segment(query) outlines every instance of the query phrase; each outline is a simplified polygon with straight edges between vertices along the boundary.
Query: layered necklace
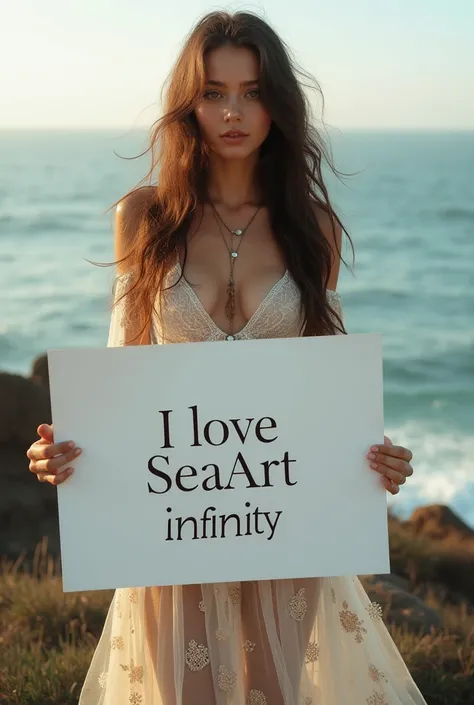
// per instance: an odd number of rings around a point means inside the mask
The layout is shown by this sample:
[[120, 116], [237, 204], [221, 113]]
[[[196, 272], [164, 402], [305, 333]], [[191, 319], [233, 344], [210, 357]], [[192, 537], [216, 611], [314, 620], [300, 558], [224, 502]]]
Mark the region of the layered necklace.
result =
[[[225, 307], [225, 313], [229, 323], [228, 324], [229, 334], [225, 337], [230, 341], [235, 340], [234, 326], [235, 308], [235, 290], [234, 267], [239, 255], [239, 250], [244, 236], [253, 221], [261, 208], [261, 206], [258, 207], [250, 220], [245, 227], [232, 229], [228, 227], [218, 212], [213, 203], [210, 203], [211, 207], [221, 235], [229, 256], [229, 262], [230, 270], [227, 288], [227, 299]], [[221, 225], [223, 225], [230, 235], [230, 248], [222, 230]]]

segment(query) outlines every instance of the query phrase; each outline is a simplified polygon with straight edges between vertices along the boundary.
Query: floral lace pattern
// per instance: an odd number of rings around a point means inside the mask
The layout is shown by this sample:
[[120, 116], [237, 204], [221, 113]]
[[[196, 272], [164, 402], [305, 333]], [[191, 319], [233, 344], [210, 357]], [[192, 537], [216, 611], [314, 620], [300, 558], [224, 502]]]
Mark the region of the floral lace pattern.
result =
[[374, 691], [371, 696], [367, 699], [367, 705], [389, 705], [388, 701], [386, 699], [385, 695], [376, 691]]
[[140, 693], [136, 692], [132, 692], [129, 697], [129, 701], [130, 705], [142, 705], [143, 701], [143, 697]]
[[106, 687], [107, 683], [107, 679], [108, 673], [106, 672], [102, 672], [99, 676], [98, 678], [98, 682], [101, 689], [103, 689]]
[[365, 608], [367, 609], [366, 610], [373, 621], [381, 620], [383, 615], [383, 611], [381, 605], [375, 602], [372, 602], [370, 606]]
[[236, 674], [234, 672], [222, 665], [220, 665], [218, 671], [218, 686], [220, 690], [227, 693], [232, 691], [235, 686], [237, 678]]
[[230, 586], [228, 589], [229, 598], [234, 606], [240, 604], [241, 598], [241, 587], [239, 586]]
[[380, 671], [375, 665], [371, 664], [369, 666], [369, 676], [372, 680], [376, 682], [381, 682], [383, 679], [385, 682], [389, 682], [388, 681], [385, 676], [385, 674]]
[[209, 665], [209, 652], [208, 648], [201, 644], [197, 644], [196, 640], [191, 640], [186, 651], [185, 660], [188, 667], [191, 671], [199, 671]]
[[316, 642], [312, 641], [308, 645], [305, 654], [305, 663], [307, 664], [316, 662], [319, 658], [320, 648]]
[[250, 691], [246, 701], [246, 705], [267, 705], [267, 699], [263, 692], [259, 690], [253, 689]]
[[128, 672], [129, 680], [131, 684], [136, 683], [143, 683], [143, 666], [135, 666], [133, 658], [132, 657], [130, 665], [124, 664], [120, 664], [123, 671]]
[[351, 633], [355, 633], [355, 641], [358, 643], [362, 643], [363, 639], [363, 634], [367, 633], [367, 631], [363, 626], [364, 622], [358, 618], [357, 614], [350, 611], [347, 601], [343, 601], [343, 610], [339, 613], [341, 625], [346, 632]]
[[305, 597], [305, 589], [301, 588], [291, 599], [288, 605], [288, 610], [291, 617], [293, 619], [296, 621], [301, 621], [304, 619], [307, 609], [307, 601]]

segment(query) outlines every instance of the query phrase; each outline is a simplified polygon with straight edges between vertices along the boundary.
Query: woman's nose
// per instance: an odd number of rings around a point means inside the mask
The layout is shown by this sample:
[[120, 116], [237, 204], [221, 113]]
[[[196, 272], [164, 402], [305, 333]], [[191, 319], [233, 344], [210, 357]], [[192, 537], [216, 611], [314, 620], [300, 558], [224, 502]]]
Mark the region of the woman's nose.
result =
[[227, 102], [224, 108], [225, 116], [229, 119], [233, 118], [240, 117], [242, 113], [240, 102], [238, 98], [230, 98]]

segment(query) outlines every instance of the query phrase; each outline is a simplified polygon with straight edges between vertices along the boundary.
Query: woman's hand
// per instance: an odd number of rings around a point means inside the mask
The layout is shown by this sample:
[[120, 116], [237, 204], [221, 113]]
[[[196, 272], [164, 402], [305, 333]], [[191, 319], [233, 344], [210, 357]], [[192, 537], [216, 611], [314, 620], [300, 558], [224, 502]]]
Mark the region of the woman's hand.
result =
[[410, 463], [413, 457], [412, 453], [409, 449], [399, 446], [394, 446], [392, 442], [388, 437], [384, 436], [385, 445], [376, 446], [372, 446], [367, 456], [370, 463], [370, 467], [381, 474], [383, 484], [387, 490], [393, 494], [399, 493], [400, 486], [406, 482], [406, 478], [413, 474], [413, 469]]
[[31, 445], [26, 454], [30, 461], [29, 470], [35, 474], [40, 482], [48, 482], [54, 485], [59, 485], [72, 475], [74, 469], [69, 467], [69, 463], [79, 456], [82, 451], [75, 447], [75, 442], [69, 441], [55, 444], [53, 434], [53, 425], [43, 424], [38, 427], [37, 431], [40, 439]]

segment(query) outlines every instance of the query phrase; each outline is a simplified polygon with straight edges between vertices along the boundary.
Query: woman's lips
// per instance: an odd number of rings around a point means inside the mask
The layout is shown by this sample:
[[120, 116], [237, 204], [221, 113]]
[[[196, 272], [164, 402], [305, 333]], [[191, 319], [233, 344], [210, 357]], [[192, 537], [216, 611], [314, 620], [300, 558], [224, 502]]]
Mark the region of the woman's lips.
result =
[[243, 133], [226, 133], [222, 135], [221, 134], [221, 138], [227, 143], [232, 144], [241, 143], [244, 139], [248, 137], [248, 135]]

